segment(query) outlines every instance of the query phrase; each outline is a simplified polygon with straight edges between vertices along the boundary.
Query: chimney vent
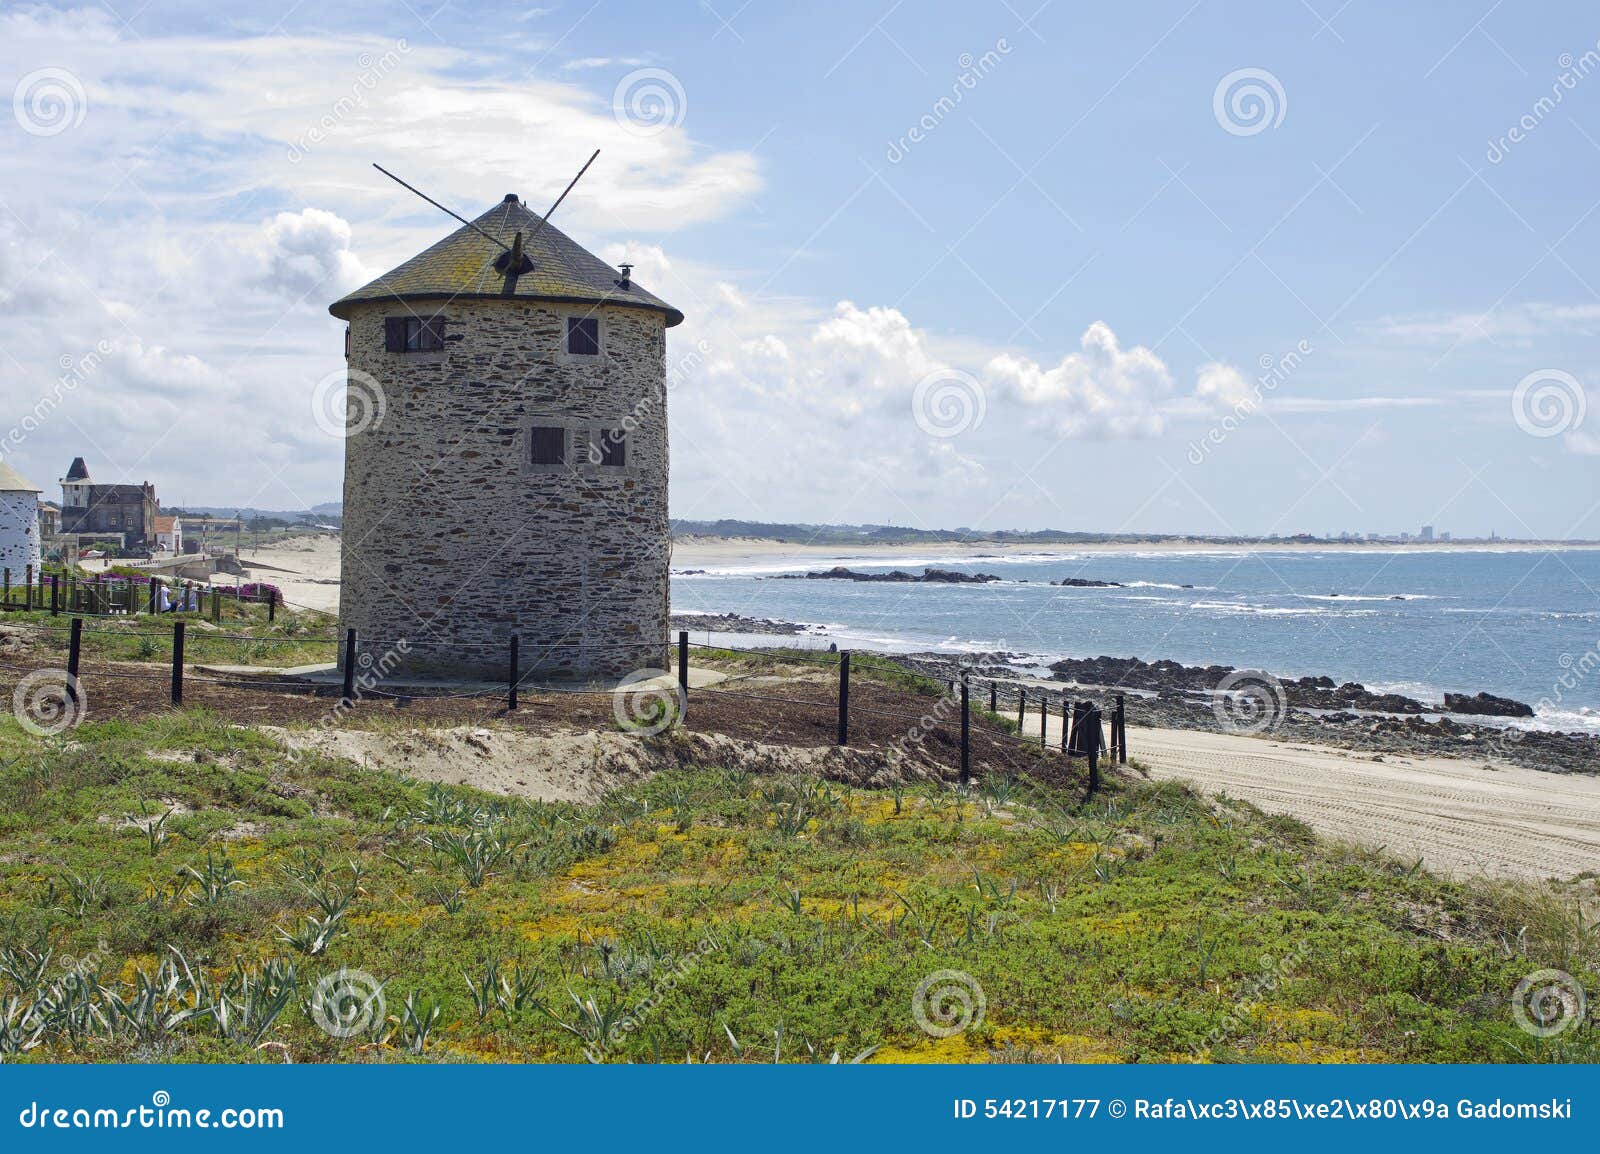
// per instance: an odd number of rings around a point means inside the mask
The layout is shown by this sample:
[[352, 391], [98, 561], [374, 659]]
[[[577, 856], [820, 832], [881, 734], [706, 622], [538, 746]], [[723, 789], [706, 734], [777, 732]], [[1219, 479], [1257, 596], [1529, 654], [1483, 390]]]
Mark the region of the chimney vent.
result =
[[622, 274], [621, 278], [617, 283], [620, 288], [627, 291], [631, 286], [631, 270], [633, 266], [631, 263], [623, 263], [619, 265]]

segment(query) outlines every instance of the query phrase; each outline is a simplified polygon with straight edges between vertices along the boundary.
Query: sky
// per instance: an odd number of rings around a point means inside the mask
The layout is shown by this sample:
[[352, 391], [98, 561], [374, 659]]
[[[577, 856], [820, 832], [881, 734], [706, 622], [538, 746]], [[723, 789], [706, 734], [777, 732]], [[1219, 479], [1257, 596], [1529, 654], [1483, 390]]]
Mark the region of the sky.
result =
[[1600, 539], [1600, 13], [1582, 3], [1181, 0], [1093, 6], [1063, 0], [647, 3], [114, 3], [0, 6], [0, 83], [13, 97], [0, 142], [0, 457], [53, 494], [69, 461], [83, 455], [97, 481], [154, 481], [163, 503], [301, 509], [341, 496], [342, 328], [326, 305], [457, 227], [370, 167], [378, 162], [470, 218], [514, 191], [542, 212], [596, 147], [602, 153], [553, 221], [687, 314], [668, 339], [674, 518], [1224, 534], [1449, 531], [1461, 535]]

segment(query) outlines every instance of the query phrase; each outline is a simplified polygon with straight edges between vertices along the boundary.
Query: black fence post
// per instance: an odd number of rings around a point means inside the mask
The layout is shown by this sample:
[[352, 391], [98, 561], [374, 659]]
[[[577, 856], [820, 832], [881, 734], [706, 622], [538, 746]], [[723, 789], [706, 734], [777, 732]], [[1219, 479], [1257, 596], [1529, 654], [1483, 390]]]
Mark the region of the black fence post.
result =
[[689, 690], [689, 633], [685, 630], [680, 630], [678, 636], [678, 682], [681, 695], [686, 702]]
[[346, 709], [354, 708], [354, 681], [357, 656], [357, 631], [352, 627], [346, 630], [345, 647], [345, 657], [343, 673], [342, 706]]
[[838, 698], [838, 721], [837, 744], [842, 747], [848, 745], [849, 686], [850, 651], [840, 651]]
[[519, 667], [519, 635], [513, 633], [510, 638], [508, 710], [515, 711], [518, 707], [518, 686], [520, 678]]
[[960, 785], [965, 786], [970, 782], [970, 729], [969, 706], [969, 684], [964, 676], [960, 685], [961, 716], [960, 743], [961, 758], [960, 765]]
[[67, 693], [74, 706], [80, 704], [78, 689], [78, 676], [81, 652], [82, 622], [81, 617], [74, 617], [71, 621], [67, 670]]
[[26, 567], [26, 577], [24, 607], [26, 611], [31, 611], [33, 607], [33, 585], [34, 567], [30, 562]]
[[1069, 749], [1069, 733], [1070, 729], [1068, 697], [1064, 692], [1061, 699], [1061, 722], [1062, 730], [1060, 747], [1063, 753], [1067, 753]]
[[159, 584], [158, 579], [152, 576], [148, 585], [148, 598], [147, 613], [152, 616], [156, 615], [158, 607], [158, 588]]
[[[1066, 747], [1069, 764], [1077, 742], [1081, 717], [1080, 702], [1072, 701], [1070, 709], [1071, 722], [1070, 727], [1070, 733]], [[1064, 711], [1066, 706], [1064, 702]]]
[[1018, 737], [1023, 736], [1025, 720], [1026, 697], [1026, 693], [1025, 689], [1019, 687], [1018, 694]]
[[1124, 694], [1117, 694], [1115, 710], [1115, 730], [1117, 738], [1116, 756], [1118, 764], [1127, 764], [1127, 749]]
[[171, 701], [174, 706], [181, 706], [183, 697], [184, 649], [185, 624], [182, 620], [174, 622], [173, 633], [173, 648], [171, 678]]
[[275, 615], [278, 596], [275, 590], [267, 590], [266, 594], [268, 605], [268, 620], [269, 624], [275, 622]]
[[59, 616], [59, 577], [53, 574], [50, 579], [51, 585], [51, 616]]
[[997, 704], [997, 682], [991, 681], [989, 685], [989, 712], [996, 714], [998, 713]]
[[10, 567], [5, 567], [3, 574], [3, 603], [8, 609], [11, 603], [11, 571]]

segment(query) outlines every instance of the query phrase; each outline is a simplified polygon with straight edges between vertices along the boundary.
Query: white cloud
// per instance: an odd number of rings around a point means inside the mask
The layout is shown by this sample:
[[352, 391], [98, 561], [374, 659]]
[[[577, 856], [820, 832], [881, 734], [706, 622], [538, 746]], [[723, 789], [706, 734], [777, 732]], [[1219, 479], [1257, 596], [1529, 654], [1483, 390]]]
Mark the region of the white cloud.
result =
[[1173, 380], [1164, 362], [1151, 350], [1140, 345], [1124, 351], [1116, 335], [1106, 323], [1095, 320], [1082, 335], [1079, 350], [1064, 357], [1055, 367], [1046, 369], [1030, 359], [1007, 353], [992, 358], [984, 369], [984, 379], [1021, 404], [1041, 411], [1038, 421], [1064, 436], [1146, 437], [1160, 435], [1165, 425], [1159, 405], [1173, 393]]
[[349, 223], [335, 214], [321, 209], [307, 208], [298, 213], [281, 212], [264, 225], [264, 282], [271, 290], [296, 301], [317, 293], [329, 298], [340, 296], [370, 279], [372, 275], [350, 249], [352, 231]]
[[1212, 362], [1201, 366], [1197, 377], [1196, 396], [1201, 400], [1223, 409], [1231, 410], [1252, 398], [1257, 388], [1237, 367], [1222, 363]]
[[1373, 328], [1380, 337], [1403, 343], [1426, 346], [1468, 344], [1480, 342], [1526, 343], [1540, 336], [1574, 333], [1592, 335], [1600, 328], [1600, 304], [1565, 305], [1548, 302], [1524, 302], [1480, 312], [1434, 313], [1381, 318]]

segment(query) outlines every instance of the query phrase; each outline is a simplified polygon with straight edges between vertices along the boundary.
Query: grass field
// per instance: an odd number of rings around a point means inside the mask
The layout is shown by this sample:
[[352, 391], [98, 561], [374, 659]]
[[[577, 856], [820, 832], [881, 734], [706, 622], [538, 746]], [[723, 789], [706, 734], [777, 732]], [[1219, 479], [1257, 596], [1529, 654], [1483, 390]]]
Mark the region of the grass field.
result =
[[[209, 600], [203, 613], [86, 617], [82, 637], [82, 658], [87, 663], [109, 660], [170, 664], [174, 622], [185, 621], [185, 663], [284, 667], [331, 662], [338, 656], [338, 617], [313, 611], [280, 611], [270, 624], [265, 606], [223, 597], [219, 623], [209, 621]], [[71, 618], [66, 612], [54, 617], [47, 610], [24, 611], [17, 608], [0, 616], [0, 629], [12, 630], [44, 663], [44, 654], [57, 654], [64, 665]]]
[[1596, 1061], [1592, 1026], [1540, 1040], [1515, 1025], [1509, 997], [1529, 972], [1553, 967], [1595, 986], [1594, 882], [1542, 887], [1451, 884], [1383, 856], [1325, 844], [1296, 822], [1129, 778], [1085, 804], [1081, 792], [991, 778], [966, 795], [946, 786], [877, 791], [725, 770], [670, 772], [588, 807], [541, 804], [417, 782], [284, 748], [269, 736], [193, 711], [134, 721], [90, 722], [53, 739], [0, 723], [0, 1052], [7, 1060], [602, 1061], [1270, 1061]]

